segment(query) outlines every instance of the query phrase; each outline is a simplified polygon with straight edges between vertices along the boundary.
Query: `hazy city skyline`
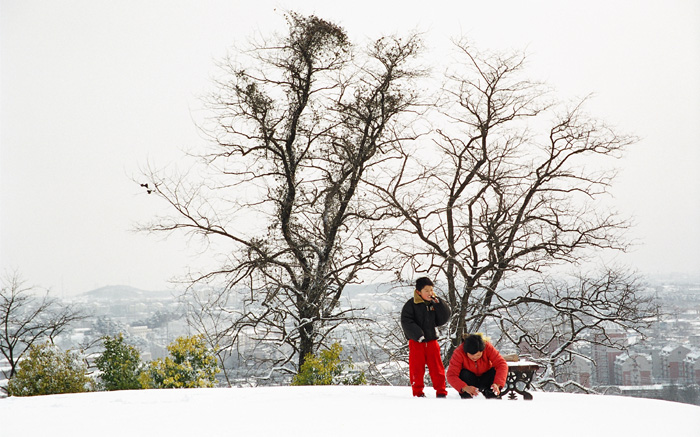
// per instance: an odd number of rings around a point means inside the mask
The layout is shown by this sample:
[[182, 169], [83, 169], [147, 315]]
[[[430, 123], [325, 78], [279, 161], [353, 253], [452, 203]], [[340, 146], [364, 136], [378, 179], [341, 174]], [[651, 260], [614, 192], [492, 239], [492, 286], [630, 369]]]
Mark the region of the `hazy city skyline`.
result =
[[634, 251], [618, 259], [646, 273], [700, 273], [700, 122], [700, 3], [683, 1], [593, 2], [573, 5], [555, 1], [439, 2], [404, 2], [399, 6], [362, 0], [349, 5], [318, 1], [173, 1], [125, 2], [91, 1], [1, 1], [0, 8], [0, 265], [4, 271], [16, 269], [30, 283], [69, 295], [108, 285], [124, 284], [143, 289], [162, 289], [189, 264], [201, 264], [207, 256], [180, 236], [168, 238], [132, 232], [133, 224], [151, 219], [162, 207], [133, 180], [149, 162], [158, 167], [178, 161], [184, 148], [205, 143], [196, 126], [202, 115], [200, 96], [210, 90], [217, 63], [234, 43], [241, 43], [255, 33], [284, 32], [284, 10], [316, 15], [341, 24], [358, 45], [385, 34], [423, 31], [427, 44], [425, 59], [442, 55], [454, 37], [467, 36], [479, 48], [496, 50], [525, 49], [529, 55], [527, 72], [532, 78], [545, 81], [562, 101], [595, 94], [587, 109], [621, 131], [641, 137], [618, 163], [619, 176], [613, 188], [614, 206], [637, 223], [629, 235], [640, 243]]

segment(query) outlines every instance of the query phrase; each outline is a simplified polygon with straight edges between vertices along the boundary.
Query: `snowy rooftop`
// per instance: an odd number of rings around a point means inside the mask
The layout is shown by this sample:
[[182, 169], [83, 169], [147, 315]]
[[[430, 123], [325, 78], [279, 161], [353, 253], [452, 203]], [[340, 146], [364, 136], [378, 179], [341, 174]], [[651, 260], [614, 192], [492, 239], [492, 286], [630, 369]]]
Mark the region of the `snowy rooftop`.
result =
[[520, 436], [634, 436], [700, 436], [700, 407], [664, 401], [613, 396], [581, 395], [535, 392], [533, 401], [511, 400], [461, 399], [453, 389], [447, 399], [435, 399], [433, 389], [426, 388], [427, 398], [411, 398], [409, 387], [382, 387], [370, 386], [352, 387], [325, 386], [321, 387], [275, 387], [121, 391], [0, 399], [0, 435], [5, 436], [158, 436], [352, 436], [434, 436], [458, 434]]

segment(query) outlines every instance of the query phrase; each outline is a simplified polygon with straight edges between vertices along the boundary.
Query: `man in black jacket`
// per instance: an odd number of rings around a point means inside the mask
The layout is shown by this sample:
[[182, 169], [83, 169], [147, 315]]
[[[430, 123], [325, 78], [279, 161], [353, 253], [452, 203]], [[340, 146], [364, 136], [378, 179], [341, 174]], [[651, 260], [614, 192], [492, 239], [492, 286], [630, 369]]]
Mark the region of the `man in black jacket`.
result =
[[439, 398], [447, 396], [445, 370], [441, 359], [436, 328], [448, 322], [451, 313], [449, 307], [434, 294], [432, 281], [426, 277], [422, 277], [417, 280], [413, 298], [407, 301], [401, 312], [401, 324], [405, 335], [409, 342], [409, 372], [413, 395], [417, 397], [423, 397], [425, 365], [427, 365], [433, 386]]

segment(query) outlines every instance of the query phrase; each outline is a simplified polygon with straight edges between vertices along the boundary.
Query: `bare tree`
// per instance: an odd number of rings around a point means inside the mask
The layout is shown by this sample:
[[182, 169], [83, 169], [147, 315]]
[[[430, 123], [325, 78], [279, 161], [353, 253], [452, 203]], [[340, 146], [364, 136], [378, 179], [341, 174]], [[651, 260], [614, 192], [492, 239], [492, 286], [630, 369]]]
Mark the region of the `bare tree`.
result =
[[[241, 313], [236, 310], [236, 300], [239, 296], [233, 290], [207, 289], [191, 289], [182, 296], [186, 311], [187, 324], [203, 336], [212, 349], [219, 363], [220, 369], [229, 388], [233, 385], [232, 376], [232, 371], [229, 367], [233, 358], [241, 355], [239, 337], [244, 330], [237, 323]], [[240, 373], [235, 376], [249, 376]]]
[[[524, 333], [527, 329], [518, 312], [529, 311], [532, 304], [527, 298], [536, 294], [532, 287], [513, 292], [520, 278], [531, 278], [551, 271], [550, 267], [583, 263], [594, 251], [627, 248], [623, 234], [629, 222], [601, 206], [599, 201], [606, 193], [615, 172], [595, 170], [603, 159], [619, 157], [624, 148], [636, 141], [633, 136], [617, 134], [606, 124], [584, 113], [585, 99], [569, 107], [550, 101], [550, 93], [542, 84], [523, 78], [525, 54], [480, 53], [462, 40], [456, 44], [459, 57], [447, 73], [446, 94], [439, 108], [441, 113], [430, 152], [409, 149], [409, 144], [398, 148], [403, 154], [400, 169], [377, 179], [375, 186], [391, 210], [404, 219], [400, 229], [404, 234], [396, 245], [405, 268], [432, 273], [442, 279], [453, 316], [449, 327], [451, 342], [445, 355], [446, 361], [460, 342], [463, 333], [482, 330], [487, 322]], [[615, 310], [624, 313], [615, 318], [591, 310], [588, 328], [594, 328], [602, 320], [625, 324], [645, 317], [644, 304], [636, 305], [635, 287], [618, 284], [624, 278], [611, 272], [616, 278], [616, 294], [609, 291]], [[573, 315], [559, 301], [570, 296], [553, 294], [535, 298], [561, 321]], [[598, 297], [584, 293], [578, 297], [581, 307], [597, 307]]]
[[393, 310], [387, 311], [386, 307], [367, 315], [369, 320], [355, 323], [349, 335], [354, 351], [362, 365], [367, 380], [370, 385], [410, 385], [408, 374], [408, 345], [398, 315], [406, 299], [402, 295], [390, 294], [376, 290], [373, 297], [392, 302]]
[[[402, 115], [410, 112], [415, 98], [408, 84], [418, 74], [408, 64], [419, 48], [418, 38], [381, 38], [359, 54], [341, 27], [313, 16], [306, 17], [288, 13], [289, 34], [253, 44], [222, 65], [225, 76], [211, 102], [216, 113], [213, 129], [207, 129], [214, 139], [215, 149], [204, 156], [206, 174], [168, 177], [157, 171], [149, 172], [149, 191], [167, 201], [174, 214], [147, 226], [152, 231], [186, 231], [229, 246], [221, 268], [190, 276], [191, 284], [216, 284], [223, 290], [246, 294], [246, 301], [226, 310], [232, 316], [228, 339], [243, 335], [273, 348], [271, 369], [294, 373], [308, 354], [315, 353], [335, 328], [352, 319], [352, 310], [338, 305], [345, 286], [357, 280], [359, 271], [379, 268], [377, 255], [383, 250], [387, 231], [373, 224], [379, 217], [376, 207], [361, 201], [364, 192], [363, 179], [393, 151], [391, 145], [403, 130]], [[224, 300], [210, 303], [225, 308]], [[255, 223], [246, 228], [241, 222]]]
[[582, 345], [600, 345], [611, 348], [625, 349], [628, 345], [613, 334], [635, 332], [643, 335], [644, 329], [649, 327], [657, 310], [651, 296], [643, 296], [640, 292], [643, 285], [635, 274], [616, 268], [600, 272], [580, 273], [568, 280], [551, 278], [529, 283], [522, 293], [510, 299], [499, 299], [499, 303], [493, 306], [493, 314], [498, 314], [497, 318], [502, 338], [531, 356], [544, 367], [536, 384], [541, 388], [564, 390], [575, 389], [586, 392], [593, 391], [581, 384], [566, 371], [573, 366], [576, 356], [586, 361], [592, 361], [591, 357], [583, 352]]
[[63, 306], [55, 299], [49, 297], [48, 293], [41, 297], [37, 296], [34, 287], [28, 286], [17, 272], [3, 276], [0, 291], [0, 353], [8, 361], [10, 368], [9, 372], [3, 371], [5, 378], [10, 379], [15, 375], [18, 364], [32, 345], [44, 340], [48, 340], [52, 343], [57, 336], [66, 330], [71, 323], [84, 319], [85, 315], [80, 311], [68, 306]]

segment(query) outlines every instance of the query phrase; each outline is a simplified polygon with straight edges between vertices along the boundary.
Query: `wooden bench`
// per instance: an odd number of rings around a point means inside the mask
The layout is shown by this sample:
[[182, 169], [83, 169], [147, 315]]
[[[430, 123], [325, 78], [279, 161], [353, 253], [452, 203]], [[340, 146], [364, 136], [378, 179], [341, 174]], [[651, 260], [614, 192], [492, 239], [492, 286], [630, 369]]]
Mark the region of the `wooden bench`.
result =
[[532, 362], [519, 360], [521, 361], [507, 362], [509, 370], [506, 382], [506, 386], [501, 393], [502, 398], [507, 394], [509, 399], [513, 400], [517, 399], [516, 393], [521, 395], [526, 400], [532, 400], [533, 396], [528, 391], [531, 387], [531, 383], [535, 372], [539, 369], [539, 365]]

